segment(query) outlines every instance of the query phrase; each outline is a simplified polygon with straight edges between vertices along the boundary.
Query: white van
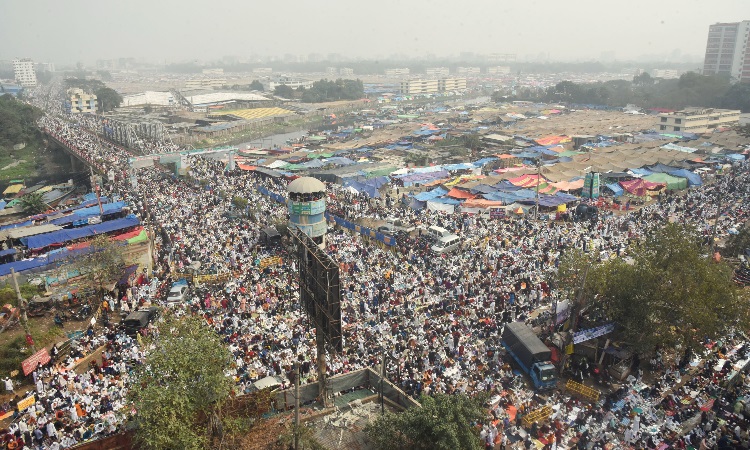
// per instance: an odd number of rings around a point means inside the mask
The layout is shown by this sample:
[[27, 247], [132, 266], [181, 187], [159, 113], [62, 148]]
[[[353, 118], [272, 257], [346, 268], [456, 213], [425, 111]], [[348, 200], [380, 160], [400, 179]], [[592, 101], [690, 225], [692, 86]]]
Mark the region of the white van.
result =
[[427, 234], [433, 239], [437, 241], [444, 237], [452, 235], [449, 231], [441, 227], [437, 226], [430, 226], [427, 230]]
[[454, 234], [450, 234], [447, 236], [439, 238], [437, 242], [431, 248], [432, 251], [437, 254], [442, 254], [451, 252], [455, 250], [459, 247], [461, 241], [459, 236]]

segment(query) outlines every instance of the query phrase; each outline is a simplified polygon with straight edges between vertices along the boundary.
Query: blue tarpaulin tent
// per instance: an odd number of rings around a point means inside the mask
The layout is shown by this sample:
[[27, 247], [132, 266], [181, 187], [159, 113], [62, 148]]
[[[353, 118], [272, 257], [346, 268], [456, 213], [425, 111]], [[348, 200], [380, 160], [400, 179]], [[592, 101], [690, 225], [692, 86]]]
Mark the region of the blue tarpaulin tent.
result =
[[22, 238], [20, 241], [30, 249], [38, 249], [50, 246], [56, 244], [61, 244], [78, 239], [128, 228], [136, 226], [140, 224], [139, 220], [136, 216], [131, 214], [125, 218], [113, 220], [94, 225], [71, 229], [66, 229], [48, 233]]
[[606, 187], [612, 191], [616, 197], [622, 196], [624, 193], [624, 189], [618, 184], [620, 183], [610, 183], [612, 184], [607, 184]]

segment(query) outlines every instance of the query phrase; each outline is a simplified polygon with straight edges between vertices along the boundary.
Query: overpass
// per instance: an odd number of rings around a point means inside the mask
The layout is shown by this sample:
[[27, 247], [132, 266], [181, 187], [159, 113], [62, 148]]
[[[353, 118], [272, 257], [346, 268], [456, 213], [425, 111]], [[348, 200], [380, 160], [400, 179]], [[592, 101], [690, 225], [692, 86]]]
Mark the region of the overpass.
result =
[[106, 176], [107, 172], [103, 165], [89, 158], [86, 154], [79, 150], [76, 146], [69, 142], [64, 138], [57, 135], [53, 132], [44, 128], [39, 128], [49, 139], [57, 144], [69, 155], [73, 172], [82, 171], [84, 167], [89, 169], [89, 167], [100, 175]]

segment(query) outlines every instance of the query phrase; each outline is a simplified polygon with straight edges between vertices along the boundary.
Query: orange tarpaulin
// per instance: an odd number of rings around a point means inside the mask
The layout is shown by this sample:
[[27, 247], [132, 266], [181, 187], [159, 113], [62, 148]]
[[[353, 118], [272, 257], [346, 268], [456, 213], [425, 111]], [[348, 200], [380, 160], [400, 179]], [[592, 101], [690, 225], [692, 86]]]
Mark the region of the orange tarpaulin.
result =
[[547, 146], [570, 142], [571, 142], [571, 137], [563, 135], [561, 136], [550, 136], [542, 138], [536, 139], [535, 142], [539, 145]]
[[455, 188], [452, 188], [446, 195], [449, 197], [457, 199], [472, 199], [476, 198], [476, 195], [470, 193], [470, 192]]
[[481, 199], [470, 199], [465, 201], [462, 205], [462, 207], [479, 208], [486, 208], [496, 206], [503, 206], [503, 202], [499, 201], [493, 201]]
[[562, 191], [569, 191], [583, 188], [584, 182], [583, 178], [575, 181], [563, 181], [556, 183], [551, 183], [551, 185]]
[[239, 163], [239, 164], [236, 165], [242, 170], [252, 171], [257, 169], [257, 166], [248, 165]]
[[540, 175], [532, 174], [526, 174], [519, 177], [507, 180], [512, 184], [516, 186], [523, 187], [530, 187], [537, 186], [540, 182], [544, 182], [547, 180]]

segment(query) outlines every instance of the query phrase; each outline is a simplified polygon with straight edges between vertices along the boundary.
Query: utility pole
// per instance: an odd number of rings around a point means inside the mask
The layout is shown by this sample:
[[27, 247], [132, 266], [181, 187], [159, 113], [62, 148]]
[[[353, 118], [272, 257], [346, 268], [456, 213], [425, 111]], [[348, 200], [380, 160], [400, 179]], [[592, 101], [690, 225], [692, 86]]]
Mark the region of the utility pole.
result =
[[299, 357], [295, 363], [295, 402], [294, 409], [295, 407], [294, 426], [294, 449], [299, 450], [299, 388], [300, 382]]
[[13, 268], [11, 268], [11, 273], [13, 281], [19, 304], [20, 312], [20, 320], [24, 329], [26, 336], [26, 340], [28, 344], [31, 348], [33, 353], [36, 353], [36, 348], [30, 330], [28, 323], [27, 312], [27, 301], [23, 297], [20, 291], [17, 279], [17, 274]]
[[586, 278], [591, 265], [589, 263], [586, 267], [582, 278], [577, 297], [571, 306], [570, 318], [571, 324], [569, 332], [569, 336], [565, 341], [565, 345], [563, 349], [563, 355], [561, 360], [560, 373], [562, 374], [568, 359], [567, 348], [573, 341], [574, 334], [577, 330], [578, 322], [578, 318], [583, 300]]
[[380, 379], [380, 397], [381, 411], [381, 415], [384, 415], [384, 381], [386, 370], [386, 360], [387, 354], [384, 348], [382, 360]]
[[535, 220], [535, 221], [538, 220], [539, 214], [539, 196], [541, 173], [541, 159], [537, 159], [537, 176], [536, 197]]

